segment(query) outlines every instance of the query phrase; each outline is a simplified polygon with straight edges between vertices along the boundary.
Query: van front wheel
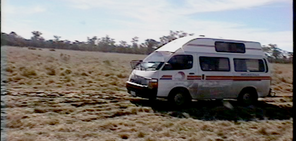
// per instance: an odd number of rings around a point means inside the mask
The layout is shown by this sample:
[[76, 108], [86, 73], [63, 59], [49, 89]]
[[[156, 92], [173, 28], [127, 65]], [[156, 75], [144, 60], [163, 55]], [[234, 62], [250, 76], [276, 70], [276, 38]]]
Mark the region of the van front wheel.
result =
[[171, 104], [178, 107], [182, 107], [188, 105], [191, 101], [191, 99], [187, 92], [183, 90], [175, 90], [177, 91], [173, 91], [170, 96], [169, 99], [168, 99]]

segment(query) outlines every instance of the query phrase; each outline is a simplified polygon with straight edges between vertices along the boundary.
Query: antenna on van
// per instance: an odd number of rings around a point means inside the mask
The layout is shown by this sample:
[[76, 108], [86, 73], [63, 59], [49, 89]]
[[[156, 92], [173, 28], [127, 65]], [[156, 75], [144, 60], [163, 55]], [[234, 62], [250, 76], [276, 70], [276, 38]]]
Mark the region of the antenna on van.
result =
[[201, 37], [205, 37], [205, 35], [198, 35]]

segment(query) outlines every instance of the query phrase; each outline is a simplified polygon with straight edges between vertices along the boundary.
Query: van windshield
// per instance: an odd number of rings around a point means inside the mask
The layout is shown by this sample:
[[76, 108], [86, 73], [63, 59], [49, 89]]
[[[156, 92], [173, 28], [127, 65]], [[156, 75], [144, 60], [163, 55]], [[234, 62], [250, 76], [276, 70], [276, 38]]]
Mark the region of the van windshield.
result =
[[139, 65], [137, 65], [135, 69], [137, 70], [152, 71], [158, 70], [164, 63], [165, 62], [144, 62], [140, 63]]
[[138, 70], [150, 71], [154, 71], [160, 69], [161, 67], [164, 63], [170, 56], [172, 54], [171, 52], [163, 51], [156, 51], [152, 53], [144, 59], [141, 63], [137, 65], [135, 69]]

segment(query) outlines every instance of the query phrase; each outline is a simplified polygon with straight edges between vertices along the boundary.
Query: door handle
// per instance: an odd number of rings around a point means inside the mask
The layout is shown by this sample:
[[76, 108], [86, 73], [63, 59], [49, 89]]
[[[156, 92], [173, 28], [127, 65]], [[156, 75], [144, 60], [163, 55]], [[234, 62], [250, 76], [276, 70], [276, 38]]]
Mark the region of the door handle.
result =
[[192, 73], [189, 73], [189, 75], [193, 75], [195, 73], [190, 72]]
[[203, 73], [202, 75], [202, 80], [206, 79], [205, 78], [205, 75]]

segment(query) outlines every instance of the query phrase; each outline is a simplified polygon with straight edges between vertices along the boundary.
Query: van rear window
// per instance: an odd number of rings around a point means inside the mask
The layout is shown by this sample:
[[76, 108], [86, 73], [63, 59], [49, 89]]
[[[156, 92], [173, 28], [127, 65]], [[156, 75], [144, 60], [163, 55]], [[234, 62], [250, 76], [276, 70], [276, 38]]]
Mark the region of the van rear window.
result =
[[218, 52], [222, 52], [237, 53], [245, 53], [245, 44], [241, 43], [228, 42], [216, 41], [215, 44], [215, 50]]
[[265, 72], [265, 70], [263, 60], [259, 59], [237, 59], [239, 58], [235, 59], [234, 60], [235, 71], [238, 72]]

